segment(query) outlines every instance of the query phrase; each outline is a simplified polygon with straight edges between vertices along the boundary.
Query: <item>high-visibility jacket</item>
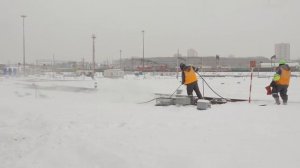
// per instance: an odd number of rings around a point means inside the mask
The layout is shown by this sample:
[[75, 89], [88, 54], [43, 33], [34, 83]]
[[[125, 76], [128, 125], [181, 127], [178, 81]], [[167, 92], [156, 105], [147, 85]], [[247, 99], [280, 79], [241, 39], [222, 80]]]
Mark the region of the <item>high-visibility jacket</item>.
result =
[[291, 73], [291, 71], [283, 68], [281, 68], [281, 72], [279, 80], [277, 80], [275, 81], [277, 85], [289, 85]]
[[186, 70], [184, 70], [185, 80], [184, 79], [184, 84], [186, 84], [186, 85], [194, 82], [197, 81], [197, 77], [195, 72], [193, 68], [191, 67]]

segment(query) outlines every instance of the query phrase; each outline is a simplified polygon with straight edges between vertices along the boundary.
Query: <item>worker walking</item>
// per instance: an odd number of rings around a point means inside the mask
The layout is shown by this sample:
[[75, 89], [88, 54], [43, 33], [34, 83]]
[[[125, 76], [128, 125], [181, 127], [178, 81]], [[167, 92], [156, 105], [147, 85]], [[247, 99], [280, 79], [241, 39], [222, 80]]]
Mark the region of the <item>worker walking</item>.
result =
[[275, 74], [274, 75], [271, 83], [270, 86], [272, 89], [272, 96], [274, 97], [275, 101], [275, 103], [279, 105], [280, 103], [279, 94], [285, 106], [286, 105], [288, 100], [288, 96], [287, 93], [289, 85], [291, 73], [291, 69], [284, 59], [283, 61], [283, 59], [279, 61], [279, 66], [278, 66]]
[[186, 85], [187, 93], [188, 96], [193, 96], [193, 91], [195, 91], [198, 98], [199, 99], [203, 99], [203, 98], [198, 86], [196, 73], [199, 69], [192, 66], [187, 66], [183, 63], [181, 63], [180, 66], [180, 68], [182, 72], [182, 84], [184, 84]]

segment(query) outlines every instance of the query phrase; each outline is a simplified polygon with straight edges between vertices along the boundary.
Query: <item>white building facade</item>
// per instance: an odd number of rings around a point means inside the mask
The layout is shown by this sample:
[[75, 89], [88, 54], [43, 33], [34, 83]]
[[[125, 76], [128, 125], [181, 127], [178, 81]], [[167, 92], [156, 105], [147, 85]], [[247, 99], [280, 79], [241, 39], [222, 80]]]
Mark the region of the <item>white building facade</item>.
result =
[[192, 49], [188, 49], [187, 52], [187, 57], [197, 57], [198, 56], [198, 52], [196, 50], [191, 48]]
[[285, 59], [286, 61], [290, 61], [290, 44], [288, 43], [277, 43], [279, 44], [275, 44], [275, 50], [276, 60]]

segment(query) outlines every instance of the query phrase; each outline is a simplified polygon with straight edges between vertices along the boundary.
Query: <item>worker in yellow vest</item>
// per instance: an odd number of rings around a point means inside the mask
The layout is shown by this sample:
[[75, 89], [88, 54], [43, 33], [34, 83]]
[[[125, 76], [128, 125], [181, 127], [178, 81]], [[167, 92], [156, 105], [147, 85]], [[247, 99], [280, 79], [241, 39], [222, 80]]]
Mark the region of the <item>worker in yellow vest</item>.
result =
[[203, 99], [202, 95], [199, 89], [197, 81], [197, 77], [196, 73], [199, 69], [192, 66], [187, 66], [183, 63], [181, 63], [180, 66], [180, 68], [182, 72], [182, 84], [185, 84], [186, 86], [188, 96], [192, 96], [193, 95], [193, 91], [195, 91], [198, 98], [199, 99]]
[[279, 61], [279, 65], [277, 68], [276, 72], [273, 77], [272, 81], [270, 85], [272, 88], [272, 96], [274, 97], [275, 101], [275, 103], [279, 105], [280, 103], [279, 95], [277, 94], [279, 93], [284, 105], [287, 105], [288, 97], [287, 93], [289, 85], [291, 73], [291, 69], [284, 59], [283, 61], [283, 59]]

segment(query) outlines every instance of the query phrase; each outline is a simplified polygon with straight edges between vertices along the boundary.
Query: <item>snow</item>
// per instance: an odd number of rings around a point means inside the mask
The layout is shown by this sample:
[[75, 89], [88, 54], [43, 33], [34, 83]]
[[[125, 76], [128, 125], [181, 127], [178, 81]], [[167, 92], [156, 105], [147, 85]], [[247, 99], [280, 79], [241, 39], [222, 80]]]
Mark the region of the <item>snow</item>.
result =
[[[252, 103], [244, 102], [238, 102], [219, 105], [213, 105], [207, 110], [197, 110], [196, 106], [155, 106], [155, 100], [148, 103], [140, 103], [153, 99], [155, 93], [172, 94], [181, 82], [174, 77], [146, 76], [146, 78], [127, 75], [122, 79], [96, 78], [95, 81], [88, 78], [83, 79], [63, 80], [46, 79], [34, 77], [22, 78], [0, 78], [0, 168], [71, 168], [94, 167], [117, 168], [180, 168], [184, 167], [195, 168], [203, 167], [216, 168], [261, 168], [279, 168], [286, 167], [293, 168], [300, 167], [300, 126], [299, 122], [300, 94], [299, 78], [293, 76], [289, 90], [289, 105], [275, 105], [271, 96], [266, 95], [265, 86], [270, 83], [271, 78], [253, 78]], [[207, 77], [205, 79], [215, 91], [225, 97], [233, 98], [248, 99], [249, 95], [249, 77]], [[205, 86], [204, 91], [205, 96], [216, 96]], [[199, 86], [202, 92], [202, 80], [199, 78]], [[182, 85], [183, 95], [186, 88]], [[268, 104], [265, 106], [258, 106], [262, 104]], [[94, 88], [96, 82], [97, 88]]]

